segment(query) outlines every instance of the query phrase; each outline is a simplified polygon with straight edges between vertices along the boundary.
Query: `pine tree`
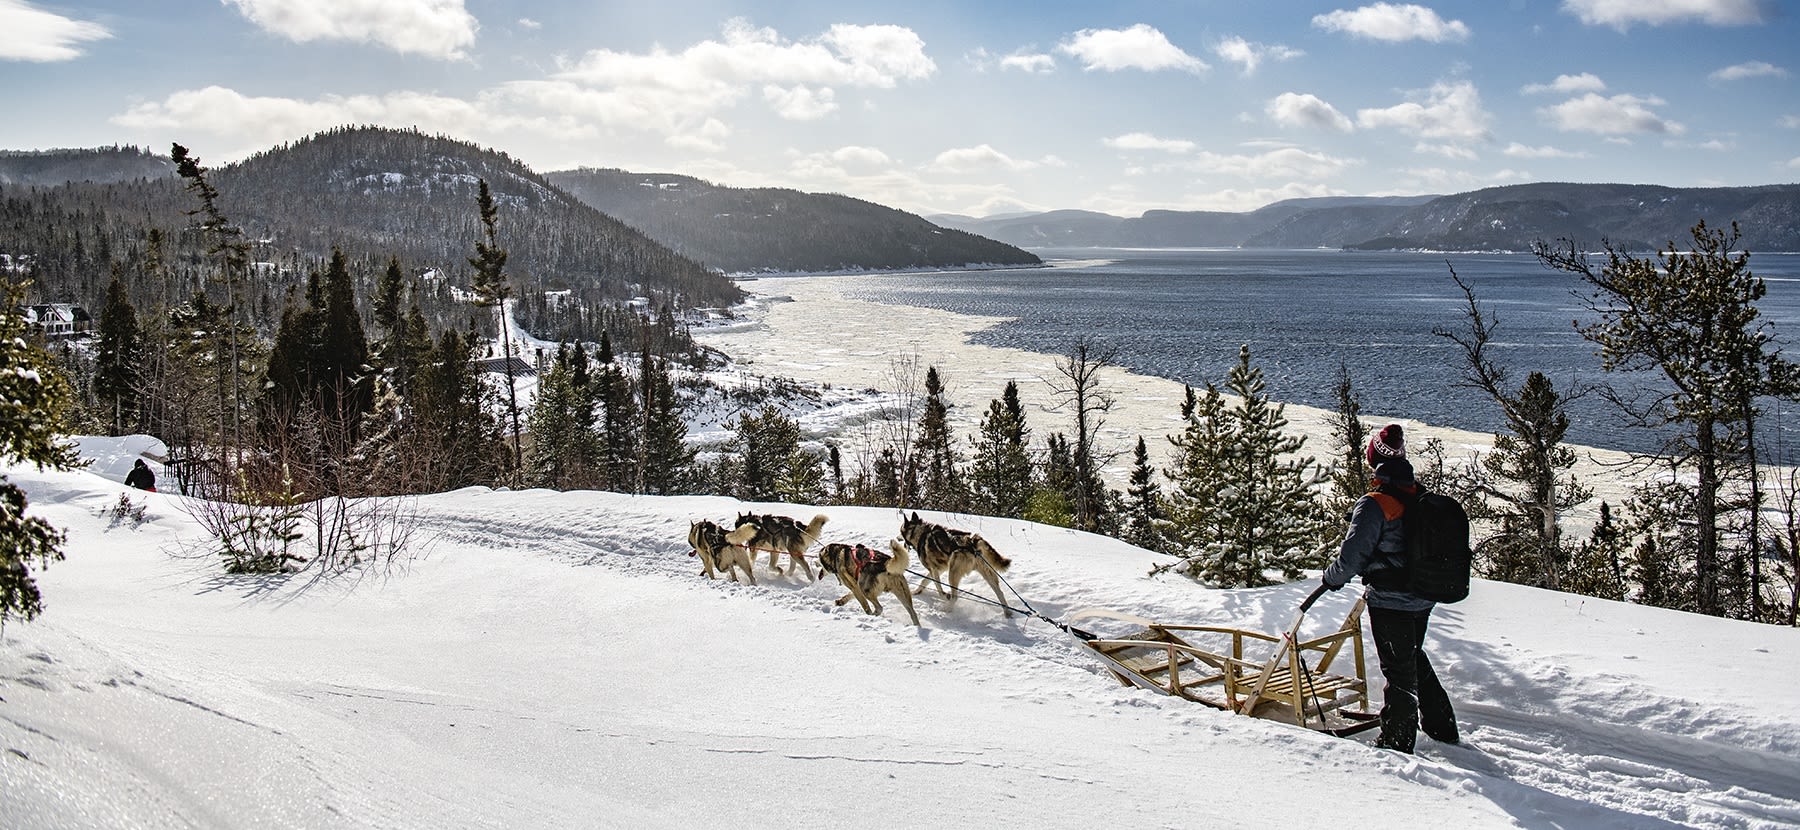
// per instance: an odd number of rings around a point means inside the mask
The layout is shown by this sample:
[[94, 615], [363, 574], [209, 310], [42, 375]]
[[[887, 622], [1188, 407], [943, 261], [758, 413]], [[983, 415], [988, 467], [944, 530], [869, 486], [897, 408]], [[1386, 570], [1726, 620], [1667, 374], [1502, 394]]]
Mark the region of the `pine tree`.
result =
[[[57, 443], [57, 431], [72, 390], [51, 368], [51, 357], [26, 342], [24, 318], [14, 313], [0, 313], [0, 462], [35, 464], [38, 468], [71, 469], [80, 465], [72, 446]], [[24, 491], [0, 475], [0, 626], [9, 619], [31, 620], [42, 611], [42, 598], [31, 572], [34, 565], [40, 569], [63, 558], [60, 547], [66, 539], [63, 533], [38, 517], [27, 516], [28, 499]], [[3, 309], [15, 309], [22, 302], [23, 286], [7, 284]]]
[[537, 398], [527, 422], [532, 445], [524, 478], [529, 485], [559, 489], [578, 489], [593, 486], [599, 476], [601, 448], [596, 423], [596, 405], [593, 386], [586, 371], [587, 355], [579, 348], [563, 345], [558, 350], [551, 368], [540, 378]]
[[1227, 385], [1237, 402], [1226, 409], [1212, 388], [1195, 411], [1195, 418], [1218, 423], [1218, 427], [1190, 425], [1200, 431], [1216, 429], [1225, 446], [1216, 451], [1197, 446], [1177, 445], [1199, 457], [1216, 452], [1211, 470], [1195, 470], [1216, 477], [1211, 483], [1217, 492], [1202, 500], [1196, 497], [1204, 485], [1181, 481], [1177, 507], [1171, 511], [1190, 545], [1182, 553], [1188, 561], [1184, 570], [1208, 583], [1231, 587], [1254, 587], [1271, 584], [1271, 571], [1288, 580], [1298, 579], [1303, 568], [1323, 565], [1326, 551], [1321, 543], [1321, 526], [1329, 520], [1315, 494], [1320, 480], [1313, 472], [1313, 459], [1295, 455], [1304, 447], [1305, 437], [1288, 435], [1284, 407], [1268, 398], [1261, 371], [1252, 365], [1248, 346], [1240, 348], [1239, 362], [1229, 373]]
[[955, 449], [948, 420], [949, 405], [945, 399], [945, 389], [936, 367], [929, 367], [926, 377], [926, 399], [920, 420], [914, 455], [920, 470], [920, 505], [929, 509], [959, 511], [966, 507], [966, 493], [959, 467], [960, 459]]
[[199, 199], [200, 207], [188, 212], [201, 218], [200, 229], [208, 241], [207, 254], [219, 258], [219, 271], [225, 282], [226, 305], [223, 310], [224, 325], [218, 329], [221, 339], [220, 368], [214, 372], [219, 414], [219, 446], [232, 448], [237, 454], [241, 465], [241, 455], [246, 446], [242, 426], [248, 396], [246, 378], [255, 376], [248, 346], [256, 337], [242, 321], [244, 301], [242, 289], [248, 271], [249, 247], [243, 238], [242, 230], [230, 222], [219, 207], [220, 192], [211, 184], [199, 159], [180, 144], [172, 144], [171, 157], [188, 191]]
[[461, 335], [453, 329], [444, 331], [420, 375], [417, 392], [412, 396], [410, 434], [418, 437], [425, 493], [478, 485], [493, 485], [509, 461], [500, 427], [491, 414], [488, 401], [491, 394], [478, 375], [472, 360], [481, 343], [473, 329]]
[[1073, 493], [1078, 474], [1067, 437], [1060, 433], [1052, 433], [1047, 437], [1042, 473], [1035, 488], [1031, 490], [1022, 517], [1029, 521], [1061, 527], [1074, 527], [1076, 519]]
[[[667, 495], [685, 492], [691, 477], [691, 469], [696, 453], [686, 442], [687, 429], [684, 421], [681, 402], [676, 394], [666, 361], [652, 356], [647, 344], [640, 358], [640, 387], [641, 409], [644, 415], [641, 446], [642, 491], [650, 494]], [[837, 487], [842, 488], [841, 473]]]
[[467, 261], [475, 269], [472, 288], [482, 306], [496, 308], [499, 319], [499, 336], [505, 368], [508, 422], [511, 428], [512, 469], [517, 472], [522, 465], [520, 409], [518, 405], [511, 336], [508, 327], [507, 301], [514, 295], [504, 270], [509, 253], [497, 243], [497, 209], [486, 179], [480, 179], [477, 200], [478, 214], [483, 230], [483, 238], [476, 243], [476, 255]]
[[1150, 462], [1145, 441], [1140, 435], [1134, 449], [1132, 468], [1127, 489], [1126, 520], [1122, 537], [1124, 541], [1148, 550], [1161, 551], [1166, 547], [1161, 528], [1167, 519], [1165, 503], [1160, 486], [1154, 479], [1154, 470]]
[[969, 480], [973, 509], [985, 515], [1021, 519], [1033, 488], [1032, 464], [1028, 450], [1029, 432], [1016, 381], [1009, 380], [1000, 398], [991, 401], [974, 441], [974, 454], [970, 465]]
[[1600, 506], [1599, 518], [1592, 530], [1589, 538], [1576, 549], [1563, 584], [1566, 591], [1604, 599], [1621, 600], [1626, 599], [1626, 583], [1624, 566], [1628, 553], [1625, 531], [1614, 517], [1609, 504], [1603, 501]]
[[[1361, 401], [1353, 386], [1348, 367], [1340, 362], [1334, 391], [1337, 407], [1330, 420], [1332, 447], [1336, 452], [1336, 462], [1333, 466], [1331, 493], [1327, 509], [1330, 515], [1347, 517], [1358, 499], [1371, 490], [1372, 473], [1364, 455], [1369, 436], [1361, 420]], [[1338, 536], [1338, 530], [1334, 527], [1326, 531], [1330, 537]]]
[[736, 496], [746, 500], [765, 501], [816, 502], [822, 499], [823, 469], [821, 460], [800, 446], [800, 432], [798, 424], [772, 405], [765, 405], [757, 414], [742, 413], [734, 424], [735, 434], [731, 442], [732, 448], [741, 459], [741, 481]]
[[614, 357], [609, 337], [603, 335], [598, 358], [600, 365], [595, 381], [597, 398], [601, 408], [601, 449], [599, 461], [602, 485], [621, 492], [637, 492], [641, 490], [637, 477], [641, 421], [631, 380]]
[[108, 286], [106, 300], [98, 322], [99, 333], [95, 361], [94, 392], [109, 419], [110, 435], [141, 427], [139, 404], [143, 364], [146, 358], [143, 338], [135, 308], [130, 301], [123, 283], [115, 272]]

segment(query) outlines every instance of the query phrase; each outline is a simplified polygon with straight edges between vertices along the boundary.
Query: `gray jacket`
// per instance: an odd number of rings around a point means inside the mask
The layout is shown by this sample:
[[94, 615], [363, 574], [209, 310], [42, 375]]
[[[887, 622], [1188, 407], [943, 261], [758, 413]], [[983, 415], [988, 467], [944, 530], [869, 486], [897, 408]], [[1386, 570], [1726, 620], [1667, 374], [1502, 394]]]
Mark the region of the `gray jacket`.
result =
[[1366, 588], [1365, 596], [1368, 606], [1401, 611], [1430, 611], [1436, 604], [1403, 590], [1385, 589], [1369, 583], [1366, 574], [1376, 570], [1405, 567], [1405, 539], [1402, 519], [1388, 520], [1379, 502], [1370, 495], [1365, 495], [1356, 502], [1350, 514], [1348, 530], [1337, 557], [1324, 571], [1322, 582], [1334, 590], [1342, 587], [1354, 577], [1363, 575]]

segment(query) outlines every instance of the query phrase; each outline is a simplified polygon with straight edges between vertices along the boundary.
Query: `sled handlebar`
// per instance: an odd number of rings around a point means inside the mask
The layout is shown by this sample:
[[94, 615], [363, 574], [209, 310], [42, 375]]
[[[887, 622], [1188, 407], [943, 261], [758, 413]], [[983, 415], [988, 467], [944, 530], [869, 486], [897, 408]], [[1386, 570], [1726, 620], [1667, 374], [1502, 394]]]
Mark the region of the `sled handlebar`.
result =
[[1328, 589], [1325, 585], [1321, 584], [1303, 601], [1299, 607], [1299, 611], [1303, 614], [1311, 608], [1315, 603]]

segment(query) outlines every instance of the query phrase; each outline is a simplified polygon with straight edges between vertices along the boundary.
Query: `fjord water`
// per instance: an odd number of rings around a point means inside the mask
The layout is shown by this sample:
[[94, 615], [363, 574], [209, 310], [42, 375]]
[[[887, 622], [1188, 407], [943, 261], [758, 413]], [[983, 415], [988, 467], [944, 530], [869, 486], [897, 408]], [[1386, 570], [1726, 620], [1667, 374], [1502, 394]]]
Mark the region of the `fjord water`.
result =
[[[1078, 337], [1087, 336], [1116, 351], [1116, 365], [1200, 387], [1209, 381], [1222, 387], [1242, 345], [1248, 345], [1274, 399], [1332, 409], [1340, 365], [1347, 368], [1367, 416], [1409, 419], [1492, 433], [1505, 427], [1495, 406], [1474, 390], [1459, 388], [1465, 368], [1460, 347], [1434, 330], [1468, 336], [1465, 298], [1450, 277], [1454, 268], [1496, 324], [1489, 349], [1492, 361], [1510, 370], [1515, 387], [1531, 371], [1543, 371], [1561, 391], [1601, 383], [1653, 393], [1662, 388], [1655, 373], [1603, 373], [1595, 349], [1576, 329], [1596, 319], [1582, 300], [1588, 288], [1574, 275], [1545, 268], [1530, 254], [1084, 248], [1035, 250], [1051, 268], [872, 276], [851, 293], [858, 298], [1002, 318], [1010, 321], [976, 334], [975, 342], [1052, 354], [1063, 353]], [[1769, 287], [1760, 314], [1793, 360], [1800, 360], [1800, 254], [1751, 254], [1750, 267]], [[1624, 416], [1594, 393], [1572, 404], [1569, 443], [1626, 450], [1654, 450], [1660, 438], [1625, 426]], [[1800, 454], [1799, 405], [1768, 400], [1770, 448], [1790, 460]]]

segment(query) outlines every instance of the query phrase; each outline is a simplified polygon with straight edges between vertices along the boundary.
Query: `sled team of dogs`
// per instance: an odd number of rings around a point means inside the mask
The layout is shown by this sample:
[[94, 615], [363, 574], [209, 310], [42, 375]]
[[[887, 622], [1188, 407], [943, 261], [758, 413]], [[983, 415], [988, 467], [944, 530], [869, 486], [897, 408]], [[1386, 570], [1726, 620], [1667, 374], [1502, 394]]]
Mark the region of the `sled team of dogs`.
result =
[[[920, 624], [911, 599], [935, 582], [940, 595], [955, 599], [960, 582], [971, 572], [979, 573], [987, 580], [1007, 618], [1013, 614], [1001, 590], [999, 575], [1012, 564], [979, 535], [923, 520], [917, 512], [903, 516], [900, 539], [890, 541], [887, 553], [859, 544], [827, 543], [816, 554], [820, 568], [816, 577], [804, 554], [819, 540], [828, 517], [819, 514], [806, 524], [790, 517], [768, 514], [739, 514], [732, 530], [706, 519], [691, 523], [688, 540], [694, 555], [702, 561], [702, 575], [710, 579], [725, 576], [755, 585], [753, 569], [755, 551], [768, 551], [770, 568], [779, 573], [792, 573], [796, 566], [811, 580], [834, 574], [848, 592], [835, 603], [841, 607], [854, 598], [866, 613], [877, 616], [882, 610], [878, 596], [892, 593], [907, 611], [915, 626]], [[910, 563], [909, 547], [928, 574], [914, 590], [904, 579]], [[789, 568], [780, 568], [778, 558], [784, 553], [789, 556]]]

